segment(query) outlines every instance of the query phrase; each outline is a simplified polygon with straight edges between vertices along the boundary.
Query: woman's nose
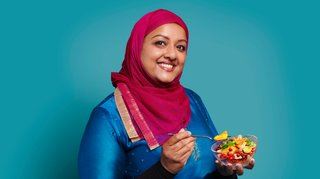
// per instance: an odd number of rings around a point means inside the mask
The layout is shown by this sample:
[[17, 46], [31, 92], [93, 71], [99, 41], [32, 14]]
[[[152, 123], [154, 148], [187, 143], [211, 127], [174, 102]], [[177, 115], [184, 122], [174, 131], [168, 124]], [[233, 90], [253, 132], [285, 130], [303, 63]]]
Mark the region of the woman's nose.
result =
[[175, 60], [177, 55], [176, 52], [176, 51], [175, 47], [168, 46], [166, 49], [166, 51], [164, 57], [169, 59], [170, 60]]

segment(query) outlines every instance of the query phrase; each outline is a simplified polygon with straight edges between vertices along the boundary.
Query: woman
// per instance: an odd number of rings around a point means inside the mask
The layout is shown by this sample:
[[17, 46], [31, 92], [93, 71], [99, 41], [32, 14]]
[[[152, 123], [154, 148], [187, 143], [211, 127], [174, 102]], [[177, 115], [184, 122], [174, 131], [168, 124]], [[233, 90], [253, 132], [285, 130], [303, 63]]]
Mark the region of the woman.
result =
[[[212, 141], [194, 138], [190, 133], [215, 136], [217, 132], [206, 109], [199, 96], [191, 90], [183, 87], [180, 83], [180, 78], [182, 74], [188, 47], [188, 28], [179, 16], [169, 11], [160, 9], [144, 15], [135, 25], [127, 44], [125, 58], [122, 64], [122, 68], [119, 73], [111, 73], [112, 82], [115, 87], [115, 92], [111, 94], [94, 109], [92, 113], [81, 142], [78, 161], [80, 178], [188, 178], [237, 178], [237, 174], [242, 174], [243, 170], [241, 166], [237, 166], [237, 170], [233, 171], [230, 166], [224, 166], [216, 161], [210, 149]], [[249, 168], [253, 168], [253, 164]]]

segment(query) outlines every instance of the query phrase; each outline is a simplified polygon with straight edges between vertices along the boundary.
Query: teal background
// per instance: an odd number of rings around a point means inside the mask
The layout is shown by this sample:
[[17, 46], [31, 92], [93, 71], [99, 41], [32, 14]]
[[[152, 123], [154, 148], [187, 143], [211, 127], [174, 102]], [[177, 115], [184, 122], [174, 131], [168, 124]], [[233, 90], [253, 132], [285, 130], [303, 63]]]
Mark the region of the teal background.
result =
[[123, 59], [126, 42], [134, 23], [145, 13], [158, 8], [166, 8], [180, 15], [187, 22], [190, 32], [190, 47], [182, 82], [187, 87], [197, 92], [202, 98], [219, 131], [226, 129], [232, 134], [254, 134], [258, 136], [259, 142], [254, 170], [245, 172], [241, 178], [255, 179], [284, 178], [306, 178], [317, 175], [317, 165], [320, 158], [318, 152], [319, 101], [319, 40], [319, 4], [312, 1], [252, 1], [226, 0], [221, 1], [119, 1], [115, 2], [101, 1], [31, 1], [0, 2], [0, 58], [1, 98], [0, 153], [0, 178], [78, 178], [76, 166], [77, 153], [82, 134], [92, 108], [114, 90], [110, 82], [110, 71], [119, 71]]

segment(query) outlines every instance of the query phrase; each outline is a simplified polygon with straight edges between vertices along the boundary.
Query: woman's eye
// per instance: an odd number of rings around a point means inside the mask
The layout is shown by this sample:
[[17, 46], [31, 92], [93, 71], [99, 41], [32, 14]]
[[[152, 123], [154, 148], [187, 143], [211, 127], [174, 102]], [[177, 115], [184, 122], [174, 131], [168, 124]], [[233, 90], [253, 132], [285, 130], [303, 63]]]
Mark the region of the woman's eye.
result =
[[179, 51], [184, 52], [186, 49], [186, 47], [182, 45], [178, 45], [177, 47]]
[[160, 46], [165, 46], [167, 44], [163, 41], [158, 41], [154, 43], [157, 45]]

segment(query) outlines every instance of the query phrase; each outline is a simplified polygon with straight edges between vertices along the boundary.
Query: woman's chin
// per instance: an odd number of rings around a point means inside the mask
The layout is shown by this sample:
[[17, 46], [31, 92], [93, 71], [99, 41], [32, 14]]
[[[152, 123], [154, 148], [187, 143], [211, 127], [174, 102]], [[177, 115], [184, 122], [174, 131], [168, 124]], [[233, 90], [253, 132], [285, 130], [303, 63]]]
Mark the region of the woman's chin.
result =
[[171, 83], [174, 79], [173, 77], [164, 77], [166, 78], [161, 77], [163, 78], [158, 78], [157, 80], [158, 82], [163, 84], [167, 84]]

